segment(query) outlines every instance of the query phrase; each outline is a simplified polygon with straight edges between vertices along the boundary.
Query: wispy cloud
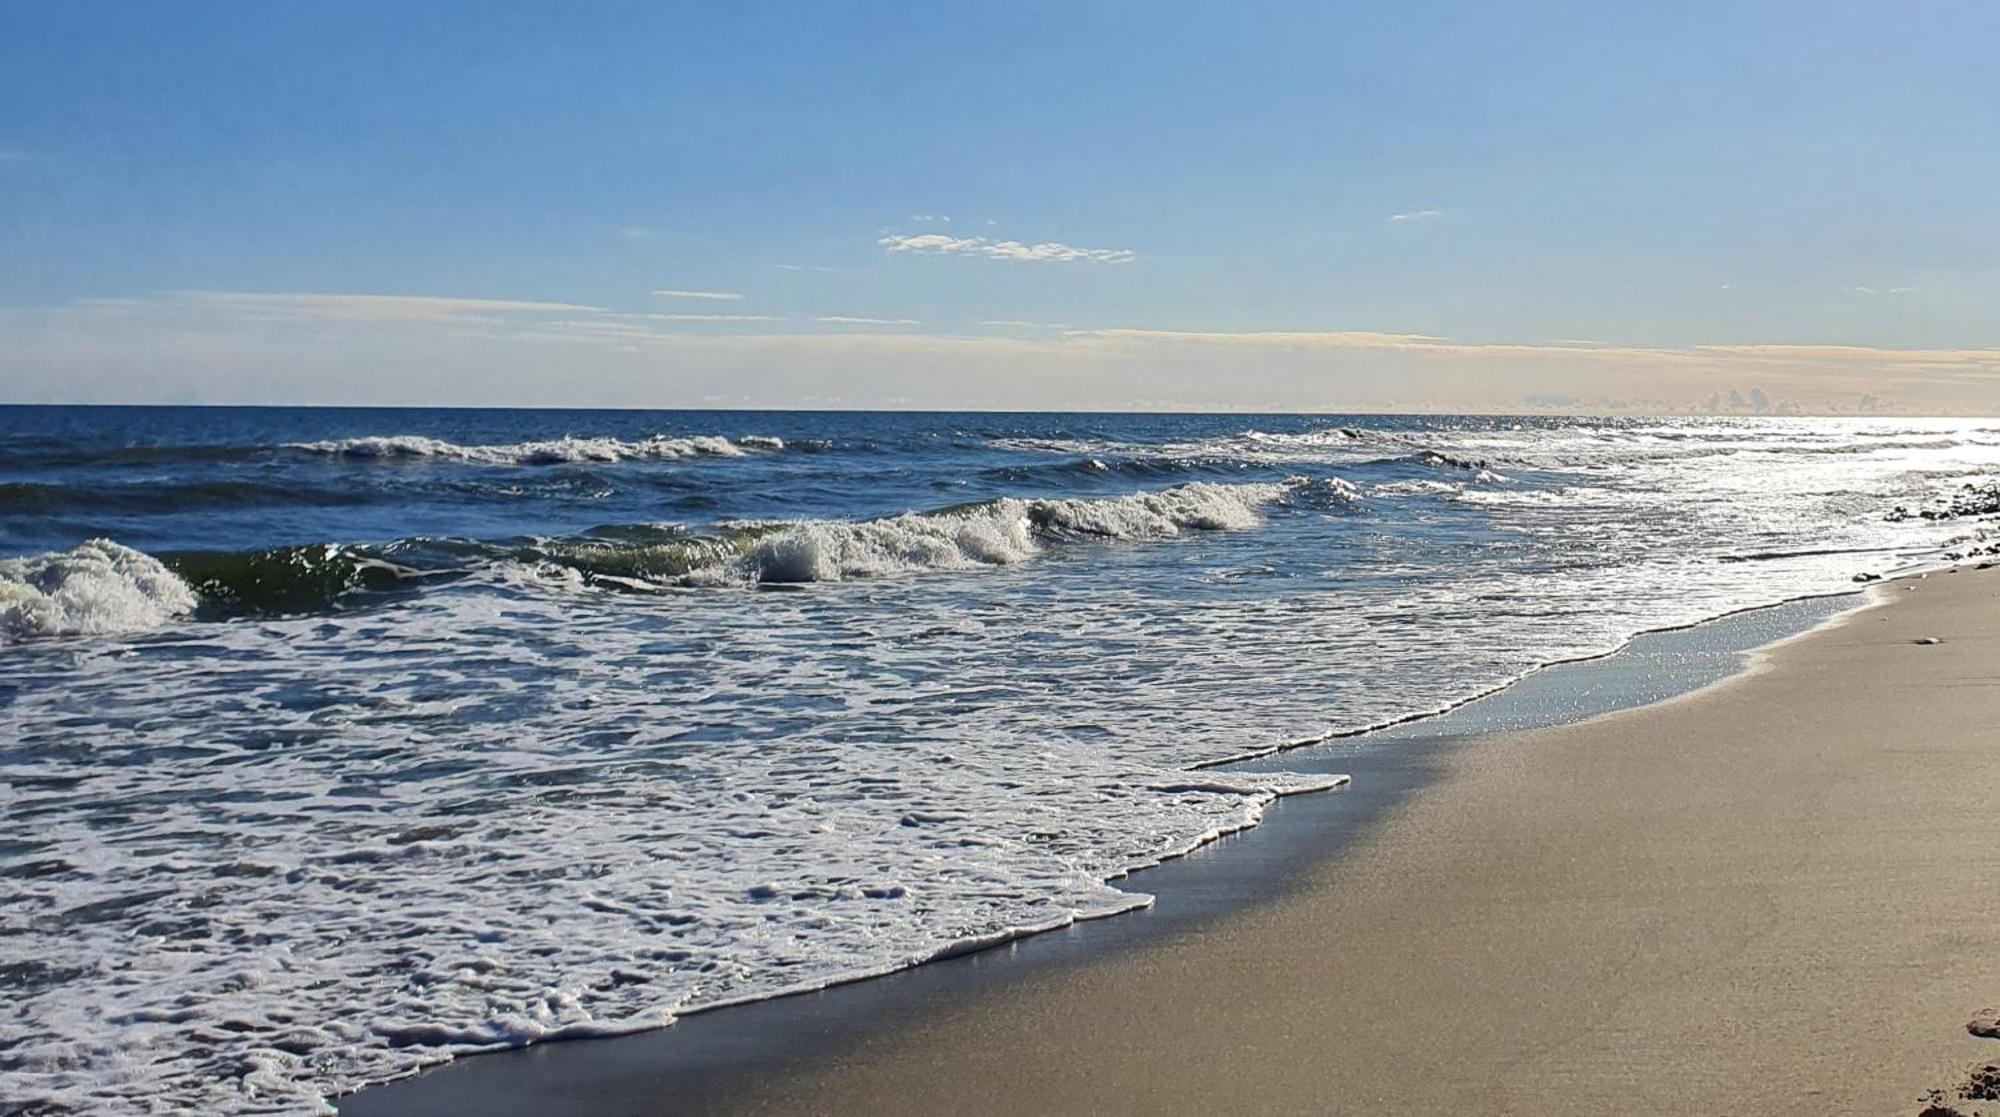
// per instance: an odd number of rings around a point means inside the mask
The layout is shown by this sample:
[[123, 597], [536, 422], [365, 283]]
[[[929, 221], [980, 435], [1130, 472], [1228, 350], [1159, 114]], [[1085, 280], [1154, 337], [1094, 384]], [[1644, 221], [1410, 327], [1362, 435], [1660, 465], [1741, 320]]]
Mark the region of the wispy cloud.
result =
[[1071, 336], [1117, 340], [1292, 348], [1401, 349], [1429, 347], [1444, 343], [1444, 339], [1426, 335], [1360, 331], [1251, 331], [1247, 332], [1189, 331], [1125, 328], [1071, 331]]
[[944, 214], [913, 214], [907, 219], [913, 223], [949, 223], [953, 220], [950, 215]]
[[1853, 293], [1868, 295], [1886, 294], [1893, 295], [1902, 295], [1914, 293], [1919, 289], [1913, 286], [1902, 286], [1883, 288], [1862, 285], [1853, 287]]
[[688, 322], [774, 322], [787, 320], [781, 316], [754, 314], [649, 314], [644, 317], [652, 320]]
[[1977, 376], [1985, 380], [2000, 378], [2000, 348], [1922, 349], [1891, 349], [1866, 346], [1795, 344], [1752, 344], [1744, 345], [1695, 345], [1695, 353], [1757, 362], [1764, 365], [1828, 371], [1868, 368], [1916, 373], [1942, 373]]
[[1387, 219], [1391, 222], [1402, 223], [1427, 222], [1438, 220], [1444, 216], [1444, 211], [1432, 209], [1424, 209], [1393, 214]]
[[1044, 263], [1082, 262], [1108, 264], [1128, 263], [1137, 257], [1130, 249], [1082, 248], [1056, 242], [1027, 243], [1011, 240], [997, 240], [986, 237], [954, 237], [944, 234], [890, 234], [880, 238], [877, 243], [892, 254], [962, 255], [1017, 262]]
[[[1857, 345], [1760, 344], [1654, 347], [1555, 341], [1478, 341], [1387, 331], [1082, 330], [1020, 320], [984, 320], [988, 332], [930, 333], [915, 319], [860, 316], [678, 315], [615, 311], [564, 302], [420, 296], [176, 291], [135, 298], [80, 300], [58, 307], [0, 307], [0, 398], [18, 400], [443, 403], [481, 401], [658, 406], [722, 400], [745, 406], [795, 406], [837, 398], [852, 406], [1457, 411], [1536, 409], [1683, 413], [1713, 407], [1753, 413], [1991, 413], [2000, 373], [2000, 348], [1891, 349]], [[575, 375], [549, 379], [552, 345]]]
[[651, 292], [655, 297], [720, 301], [739, 301], [744, 297], [740, 293], [716, 291], [670, 289], [659, 289]]
[[1592, 342], [1497, 342], [1461, 341], [1428, 335], [1357, 331], [1297, 331], [1209, 332], [1117, 328], [1069, 331], [1064, 337], [1074, 342], [1137, 343], [1179, 347], [1194, 345], [1296, 350], [1355, 350], [1455, 358], [1521, 358], [1542, 362], [1616, 362], [1625, 367], [1713, 368], [1721, 360], [1733, 366], [1784, 367], [1826, 374], [1873, 370], [1887, 372], [1942, 373], [1986, 379], [2000, 377], [2000, 348], [1911, 349], [1842, 345], [1792, 344], [1698, 345], [1682, 347], [1612, 345]]
[[779, 270], [791, 272], [815, 272], [824, 273], [839, 270], [833, 267], [821, 265], [805, 265], [790, 263], [779, 263], [774, 266]]
[[652, 231], [646, 227], [638, 226], [628, 226], [618, 230], [618, 235], [621, 239], [631, 242], [645, 241], [652, 237]]
[[19, 161], [29, 158], [25, 151], [17, 149], [0, 149], [0, 163]]

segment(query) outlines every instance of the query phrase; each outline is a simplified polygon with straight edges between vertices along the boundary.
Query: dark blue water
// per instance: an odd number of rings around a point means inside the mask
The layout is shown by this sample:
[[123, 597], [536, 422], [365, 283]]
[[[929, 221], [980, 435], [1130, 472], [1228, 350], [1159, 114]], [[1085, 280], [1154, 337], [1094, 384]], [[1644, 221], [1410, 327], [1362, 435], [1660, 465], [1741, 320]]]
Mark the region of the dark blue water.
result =
[[[1361, 425], [1409, 438], [1374, 462], [1354, 463], [1369, 480], [1457, 475], [1451, 467], [1417, 458], [1426, 431], [1464, 431], [1468, 420], [1301, 417], [1154, 416], [760, 412], [692, 412], [0, 406], [0, 550], [15, 555], [63, 548], [100, 535], [148, 551], [263, 549], [334, 541], [382, 544], [421, 537], [490, 540], [574, 536], [664, 522], [707, 524], [733, 519], [872, 518], [1006, 496], [1093, 496], [1188, 480], [1280, 480], [1292, 474], [1289, 461], [1244, 459], [1215, 444], [1250, 428], [1288, 436]], [[682, 438], [727, 438], [734, 454], [675, 445]], [[1553, 420], [1485, 420], [1471, 427], [1561, 426]], [[384, 434], [406, 443], [381, 447]]]

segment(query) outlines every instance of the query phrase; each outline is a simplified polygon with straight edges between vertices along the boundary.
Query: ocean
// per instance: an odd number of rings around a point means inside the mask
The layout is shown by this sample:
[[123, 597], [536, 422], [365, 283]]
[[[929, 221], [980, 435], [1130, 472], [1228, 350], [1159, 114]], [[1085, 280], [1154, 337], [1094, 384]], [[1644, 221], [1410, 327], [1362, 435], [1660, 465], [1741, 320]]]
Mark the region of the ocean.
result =
[[0, 407], [0, 1109], [59, 1112], [315, 1112], [343, 1093], [469, 1051], [660, 1026], [691, 1010], [821, 987], [1147, 904], [1119, 878], [1258, 820], [1276, 796], [1331, 787], [1332, 777], [1224, 764], [1445, 709], [1554, 662], [1609, 652], [1639, 633], [1807, 595], [1850, 591], [1859, 577], [1993, 552], [1981, 518], [1999, 508], [2000, 428], [1988, 420], [1715, 418], [1622, 420], [1456, 417]]

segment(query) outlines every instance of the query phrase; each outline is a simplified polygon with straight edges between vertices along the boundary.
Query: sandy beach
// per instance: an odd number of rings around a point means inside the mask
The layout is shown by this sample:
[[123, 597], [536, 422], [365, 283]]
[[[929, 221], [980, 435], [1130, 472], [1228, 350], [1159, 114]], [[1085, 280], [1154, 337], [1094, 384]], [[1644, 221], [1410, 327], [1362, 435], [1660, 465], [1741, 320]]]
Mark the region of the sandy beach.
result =
[[1966, 1114], [1980, 1107], [1955, 1095], [1975, 1062], [2000, 1058], [2000, 1045], [1968, 1034], [1967, 1019], [2000, 996], [2000, 853], [1993, 807], [1999, 792], [2000, 576], [1971, 570], [1878, 588], [1881, 604], [1764, 652], [1751, 672], [1681, 699], [1557, 729], [1495, 739], [1457, 753], [1444, 778], [1391, 817], [1356, 853], [1327, 865], [1293, 895], [1138, 952], [991, 992], [863, 1038], [842, 1055], [784, 1069], [740, 1095], [740, 1113], [1505, 1113], [1540, 1114], [1917, 1113], [1933, 1088]]
[[788, 4], [119, 4], [11, 3], [0, 25], [0, 603], [0, 1116], [697, 1117], [712, 1114], [1871, 1114], [2000, 1116], [2000, 572], [2000, 465], [2000, 148], [1990, 143], [2000, 3], [1894, 4]]

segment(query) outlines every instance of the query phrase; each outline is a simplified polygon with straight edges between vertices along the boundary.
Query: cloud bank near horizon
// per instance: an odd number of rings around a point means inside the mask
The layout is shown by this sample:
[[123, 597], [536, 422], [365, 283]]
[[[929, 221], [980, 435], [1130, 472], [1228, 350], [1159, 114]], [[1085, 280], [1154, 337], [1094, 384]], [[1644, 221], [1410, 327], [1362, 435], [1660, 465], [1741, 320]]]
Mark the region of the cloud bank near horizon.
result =
[[1191, 331], [1136, 328], [1060, 329], [1024, 336], [1009, 319], [966, 325], [963, 333], [853, 329], [857, 325], [917, 326], [913, 320], [826, 314], [796, 320], [796, 329], [765, 329], [785, 316], [629, 313], [570, 302], [423, 296], [185, 291], [131, 299], [89, 299], [58, 307], [0, 309], [0, 381], [10, 402], [260, 403], [688, 407], [805, 407], [1670, 413], [1983, 414], [2000, 398], [2000, 348], [1896, 349], [1814, 344], [1720, 344], [1673, 347], [1475, 341], [1381, 331]]

